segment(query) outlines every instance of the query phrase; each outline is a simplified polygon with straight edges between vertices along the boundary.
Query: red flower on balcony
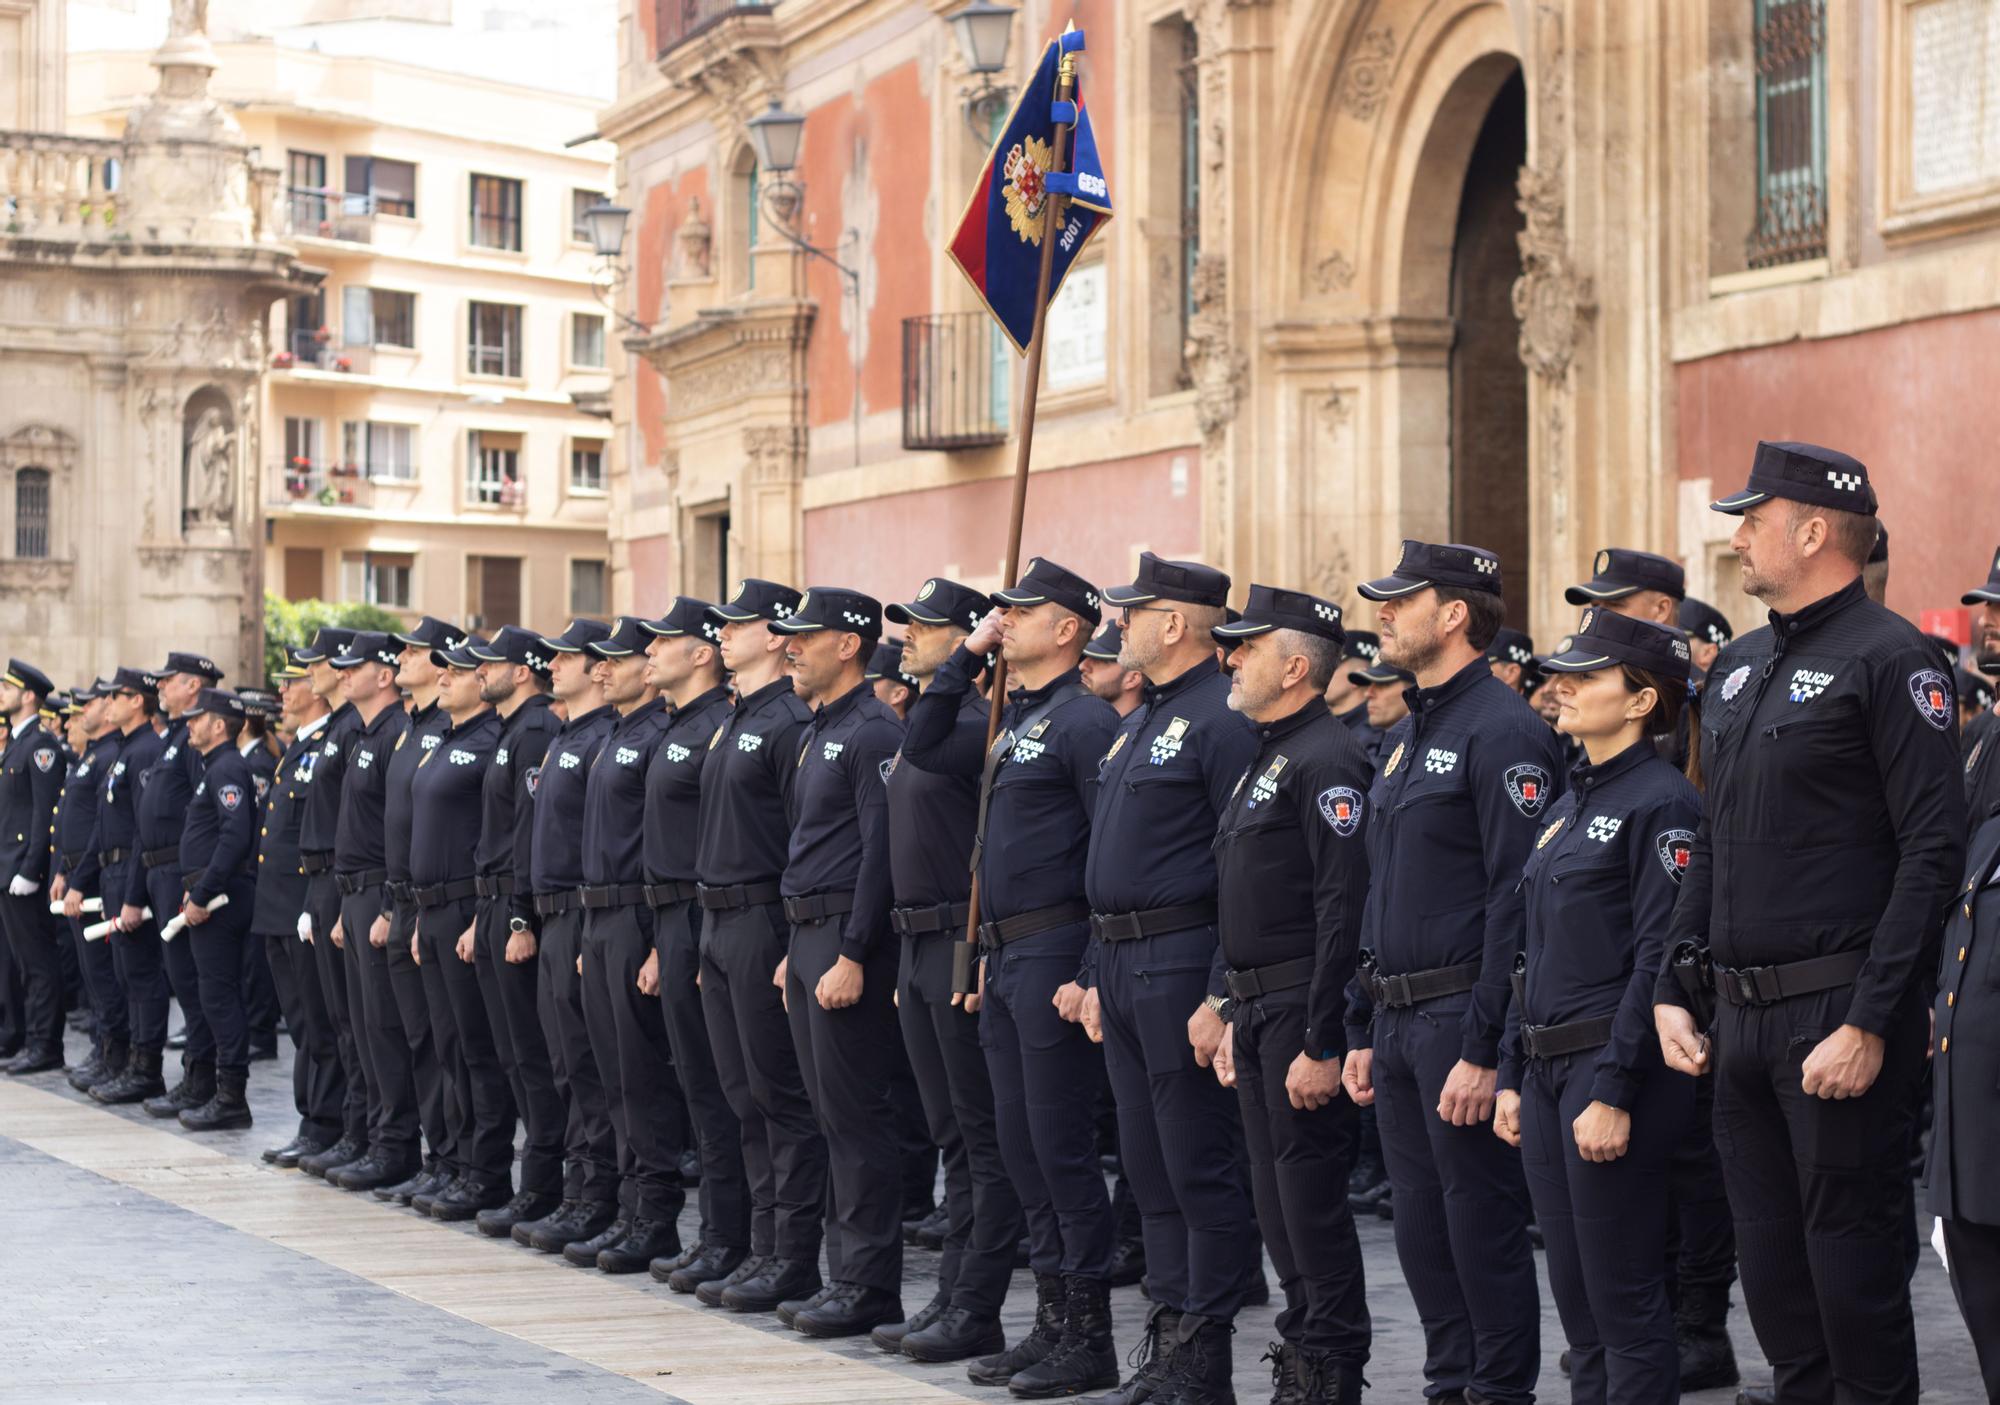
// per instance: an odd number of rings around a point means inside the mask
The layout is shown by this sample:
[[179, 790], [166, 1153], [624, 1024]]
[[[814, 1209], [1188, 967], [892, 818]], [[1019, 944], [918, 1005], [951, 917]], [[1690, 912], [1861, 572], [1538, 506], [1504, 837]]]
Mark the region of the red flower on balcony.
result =
[[330, 327], [323, 325], [313, 333], [314, 339], [317, 343], [324, 344], [330, 341], [331, 337]]
[[334, 363], [334, 369], [339, 372], [350, 372], [353, 367], [352, 359], [347, 356], [339, 356]]
[[309, 472], [313, 466], [310, 458], [303, 456], [294, 456], [290, 461], [293, 468], [302, 472]]
[[272, 363], [275, 368], [282, 369], [291, 368], [295, 363], [295, 355], [289, 351], [279, 351], [272, 356]]

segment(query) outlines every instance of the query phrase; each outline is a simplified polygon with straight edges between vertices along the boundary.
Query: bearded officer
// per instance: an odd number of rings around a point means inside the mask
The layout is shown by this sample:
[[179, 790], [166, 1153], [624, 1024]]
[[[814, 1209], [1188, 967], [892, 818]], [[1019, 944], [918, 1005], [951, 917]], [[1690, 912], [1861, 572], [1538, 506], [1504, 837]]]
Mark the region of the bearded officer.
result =
[[[1976, 829], [2000, 804], [2000, 732], [1990, 714], [1972, 741], [1964, 763], [1964, 790], [1969, 822]], [[1964, 593], [1960, 603], [1973, 607], [1973, 650], [1975, 663], [1983, 673], [2000, 674], [2000, 549], [1996, 549], [1986, 583]]]
[[83, 926], [101, 920], [98, 914], [85, 918], [82, 905], [86, 898], [101, 898], [102, 865], [97, 855], [98, 813], [103, 775], [116, 764], [123, 739], [110, 717], [111, 682], [102, 679], [88, 691], [73, 725], [81, 731], [56, 812], [56, 852], [58, 871], [50, 886], [50, 901], [63, 903], [68, 938], [74, 943], [93, 1014], [93, 1049], [90, 1061], [68, 1074], [69, 1085], [81, 1092], [122, 1072], [130, 1060], [129, 1003], [118, 976], [116, 956], [108, 941], [83, 939]]
[[1805, 443], [1759, 443], [1746, 489], [1712, 506], [1744, 518], [1731, 543], [1742, 561], [1744, 589], [1770, 607], [1770, 625], [1738, 638], [1717, 658], [1702, 709], [1707, 802], [1667, 945], [1689, 942], [1711, 950], [1718, 1001], [1712, 1047], [1698, 1035], [1678, 980], [1662, 976], [1655, 1016], [1668, 1066], [1699, 1076], [1714, 1068], [1716, 1138], [1730, 1148], [1724, 1163], [1747, 1306], [1782, 1399], [1914, 1400], [1918, 1389], [1914, 1330], [1904, 1256], [1909, 1207], [1907, 1157], [1927, 1043], [1924, 971], [1965, 852], [1952, 682], [1925, 636], [1865, 596], [1860, 572], [1877, 537], [1876, 498], [1864, 466], [1844, 453]]

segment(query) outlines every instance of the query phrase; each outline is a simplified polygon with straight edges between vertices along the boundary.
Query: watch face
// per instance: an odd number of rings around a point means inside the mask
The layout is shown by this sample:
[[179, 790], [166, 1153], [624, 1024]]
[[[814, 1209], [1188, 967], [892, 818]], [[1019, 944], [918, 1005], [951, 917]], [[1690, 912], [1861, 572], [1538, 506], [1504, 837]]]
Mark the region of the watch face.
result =
[[528, 930], [528, 925], [525, 919], [518, 917], [510, 918], [509, 925], [510, 932], [522, 932]]

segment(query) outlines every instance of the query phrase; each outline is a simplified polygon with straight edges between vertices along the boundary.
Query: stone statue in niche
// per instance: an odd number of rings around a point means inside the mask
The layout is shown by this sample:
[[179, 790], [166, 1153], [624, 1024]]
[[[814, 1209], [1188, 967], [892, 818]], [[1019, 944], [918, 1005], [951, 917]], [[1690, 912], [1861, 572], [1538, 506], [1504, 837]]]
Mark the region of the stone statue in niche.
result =
[[183, 527], [229, 527], [233, 521], [236, 502], [236, 480], [237, 434], [224, 408], [212, 404], [198, 410], [185, 437], [183, 471]]

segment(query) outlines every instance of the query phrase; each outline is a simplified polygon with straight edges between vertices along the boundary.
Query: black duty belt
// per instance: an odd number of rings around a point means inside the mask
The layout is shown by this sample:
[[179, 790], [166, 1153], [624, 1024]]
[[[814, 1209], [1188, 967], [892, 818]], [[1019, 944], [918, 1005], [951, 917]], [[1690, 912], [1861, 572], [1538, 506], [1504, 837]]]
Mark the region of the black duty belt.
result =
[[981, 923], [978, 929], [979, 945], [988, 950], [995, 950], [1013, 942], [1085, 921], [1090, 918], [1088, 904], [1079, 900], [1032, 910], [998, 921]]
[[698, 899], [705, 910], [725, 910], [772, 903], [781, 900], [780, 884], [773, 880], [735, 885], [715, 886], [697, 884]]
[[183, 874], [183, 883], [184, 891], [191, 892], [194, 887], [198, 885], [205, 873], [205, 869], [199, 869]]
[[1613, 1026], [1613, 1017], [1599, 1017], [1555, 1025], [1521, 1025], [1520, 1036], [1523, 1051], [1529, 1059], [1548, 1060], [1602, 1047], [1609, 1042]]
[[384, 867], [367, 870], [335, 874], [335, 885], [342, 895], [354, 895], [386, 883], [389, 874]]
[[961, 901], [924, 907], [893, 908], [889, 915], [891, 930], [901, 936], [914, 936], [953, 931], [962, 931], [969, 915], [969, 903]]
[[698, 891], [698, 885], [690, 881], [670, 881], [664, 883], [644, 885], [647, 902], [656, 908], [694, 900]]
[[1398, 1008], [1469, 991], [1476, 986], [1482, 967], [1482, 962], [1474, 961], [1430, 970], [1386, 976], [1372, 971], [1366, 973], [1374, 1004]]
[[783, 898], [785, 915], [789, 922], [801, 925], [819, 921], [851, 912], [854, 907], [854, 892], [846, 891]]
[[509, 876], [479, 876], [473, 880], [477, 897], [492, 898], [512, 896], [516, 890], [515, 878]]
[[415, 884], [407, 881], [386, 880], [383, 884], [385, 894], [393, 904], [411, 904], [415, 902]]
[[87, 855], [89, 850], [60, 854], [60, 861], [67, 868], [72, 868], [79, 864]]
[[594, 910], [612, 909], [645, 904], [648, 900], [645, 884], [632, 883], [591, 886], [586, 886], [577, 890], [582, 908]]
[[130, 848], [116, 848], [99, 852], [97, 857], [101, 866], [108, 867], [115, 864], [121, 863], [133, 854]]
[[1714, 985], [1717, 994], [1724, 1002], [1739, 1006], [1763, 1006], [1800, 995], [1816, 993], [1853, 983], [1866, 959], [1866, 952], [1841, 953], [1784, 964], [1730, 970], [1717, 964], [1713, 969]]
[[1309, 984], [1314, 973], [1315, 958], [1309, 955], [1254, 968], [1228, 970], [1225, 978], [1230, 997], [1239, 1000], [1246, 1000], [1295, 988]]
[[300, 852], [300, 871], [308, 876], [332, 870], [333, 865], [333, 854], [329, 851]]
[[432, 908], [460, 901], [479, 894], [478, 879], [467, 878], [429, 886], [411, 885], [413, 901], [421, 908]]
[[178, 844], [155, 849], [141, 851], [141, 860], [144, 867], [148, 870], [178, 861], [180, 852]]
[[552, 893], [535, 895], [533, 900], [535, 912], [542, 916], [554, 916], [582, 906], [581, 889], [570, 889]]
[[1093, 934], [1103, 941], [1121, 941], [1186, 930], [1210, 924], [1216, 919], [1214, 903], [1195, 903], [1133, 912], [1110, 914], [1091, 913], [1090, 920]]

